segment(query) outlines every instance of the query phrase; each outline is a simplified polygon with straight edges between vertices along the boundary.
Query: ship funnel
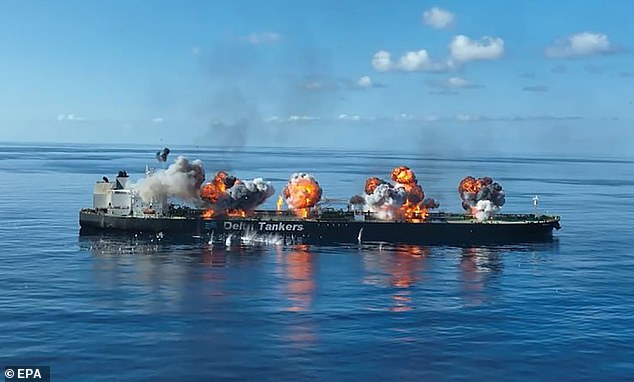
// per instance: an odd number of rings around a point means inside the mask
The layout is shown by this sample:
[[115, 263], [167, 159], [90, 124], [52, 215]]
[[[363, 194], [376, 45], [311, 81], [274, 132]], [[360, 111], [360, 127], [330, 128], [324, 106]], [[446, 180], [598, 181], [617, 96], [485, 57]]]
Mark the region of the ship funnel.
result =
[[116, 178], [116, 189], [125, 189], [128, 179], [128, 175], [126, 171], [119, 171], [119, 172]]

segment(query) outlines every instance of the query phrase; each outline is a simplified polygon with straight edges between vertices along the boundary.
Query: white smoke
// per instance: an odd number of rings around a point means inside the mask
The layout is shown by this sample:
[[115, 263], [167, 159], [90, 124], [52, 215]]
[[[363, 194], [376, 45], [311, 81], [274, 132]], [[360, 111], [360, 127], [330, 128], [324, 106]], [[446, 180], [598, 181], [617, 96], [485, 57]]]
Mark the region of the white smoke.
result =
[[196, 204], [200, 205], [199, 189], [205, 177], [205, 174], [202, 162], [199, 160], [189, 161], [185, 156], [180, 156], [165, 170], [161, 169], [141, 180], [136, 184], [131, 187], [138, 192], [144, 202], [158, 201], [160, 203], [165, 204], [169, 198], [176, 198]]
[[379, 219], [390, 220], [397, 218], [401, 207], [405, 202], [407, 197], [407, 191], [401, 186], [395, 187], [387, 183], [382, 183], [375, 188], [373, 193], [369, 195], [365, 193], [364, 198], [365, 200], [364, 211], [375, 213]]
[[251, 211], [264, 202], [268, 198], [275, 194], [275, 190], [271, 183], [263, 180], [263, 178], [257, 178], [250, 180], [237, 182], [227, 191], [231, 199], [231, 204], [230, 208]]
[[499, 207], [489, 200], [479, 200], [473, 208], [475, 212], [474, 215], [478, 221], [482, 222], [489, 219], [493, 216], [499, 211]]

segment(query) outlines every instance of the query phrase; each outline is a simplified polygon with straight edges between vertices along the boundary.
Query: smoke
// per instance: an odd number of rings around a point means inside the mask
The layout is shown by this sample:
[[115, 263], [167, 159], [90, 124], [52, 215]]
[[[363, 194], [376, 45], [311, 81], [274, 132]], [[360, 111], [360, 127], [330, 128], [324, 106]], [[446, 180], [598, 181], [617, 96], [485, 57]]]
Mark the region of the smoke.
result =
[[401, 208], [407, 200], [407, 193], [403, 187], [396, 187], [382, 180], [381, 183], [375, 187], [369, 195], [367, 192], [364, 196], [364, 203], [365, 201], [364, 211], [376, 213], [378, 218], [385, 220], [393, 220], [401, 216]]
[[180, 156], [165, 170], [161, 169], [149, 176], [139, 181], [133, 188], [137, 190], [143, 201], [148, 202], [157, 201], [162, 204], [166, 203], [168, 199], [173, 197], [199, 205], [200, 204], [199, 189], [205, 178], [205, 174], [202, 162], [199, 160], [189, 161], [185, 156]]
[[200, 193], [201, 198], [212, 213], [208, 213], [212, 216], [219, 213], [231, 212], [232, 213], [245, 214], [254, 210], [268, 198], [276, 192], [270, 182], [266, 182], [261, 178], [243, 181], [223, 171], [217, 173], [212, 181], [207, 183], [201, 188]]
[[169, 154], [170, 153], [170, 149], [166, 147], [162, 149], [164, 150], [157, 151], [156, 156], [157, 161], [162, 162], [166, 162]]
[[460, 183], [458, 187], [458, 191], [462, 200], [462, 208], [468, 211], [480, 221], [484, 221], [494, 216], [505, 203], [505, 194], [501, 185], [489, 177], [485, 177], [477, 179], [471, 176], [466, 176]]
[[251, 211], [255, 209], [275, 193], [275, 190], [271, 183], [265, 181], [261, 178], [256, 178], [252, 180], [242, 181], [236, 184], [228, 190], [232, 201], [232, 209], [239, 209], [247, 211]]
[[375, 213], [378, 218], [386, 220], [394, 220], [404, 218], [408, 220], [421, 220], [426, 217], [428, 209], [437, 208], [439, 205], [435, 199], [429, 198], [425, 199], [423, 189], [419, 183], [414, 173], [409, 167], [403, 166], [399, 166], [392, 171], [391, 176], [393, 183], [374, 177], [368, 178], [365, 183], [365, 193], [363, 196], [355, 195], [350, 200], [350, 205], [363, 206], [363, 211]]
[[499, 207], [489, 200], [479, 200], [473, 208], [474, 215], [478, 221], [482, 222], [488, 219], [497, 213]]

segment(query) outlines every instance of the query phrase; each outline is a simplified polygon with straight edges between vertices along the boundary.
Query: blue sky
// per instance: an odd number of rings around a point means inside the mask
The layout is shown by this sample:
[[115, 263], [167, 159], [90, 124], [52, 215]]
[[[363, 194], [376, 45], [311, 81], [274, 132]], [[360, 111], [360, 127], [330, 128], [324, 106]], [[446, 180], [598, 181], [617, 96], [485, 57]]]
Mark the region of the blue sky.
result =
[[401, 145], [408, 150], [438, 146], [532, 152], [563, 150], [573, 152], [630, 153], [634, 118], [633, 11], [630, 1], [534, 2], [482, 1], [299, 1], [187, 1], [4, 1], [0, 1], [0, 141], [144, 143], [151, 144], [324, 146], [384, 148]]

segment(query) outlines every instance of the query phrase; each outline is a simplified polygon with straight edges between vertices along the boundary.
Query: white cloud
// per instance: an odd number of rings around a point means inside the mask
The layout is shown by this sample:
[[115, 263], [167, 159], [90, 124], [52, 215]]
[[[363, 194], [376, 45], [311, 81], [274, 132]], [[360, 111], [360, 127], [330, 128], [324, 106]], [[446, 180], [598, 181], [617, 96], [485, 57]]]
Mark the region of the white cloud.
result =
[[315, 121], [320, 119], [321, 118], [312, 116], [304, 115], [291, 115], [288, 117], [288, 121], [291, 122], [298, 122]]
[[398, 60], [397, 68], [406, 71], [418, 71], [430, 67], [431, 62], [428, 54], [426, 50], [420, 50], [418, 51], [413, 51], [407, 52]]
[[382, 72], [388, 71], [392, 68], [391, 55], [388, 51], [381, 50], [374, 54], [372, 61], [372, 65], [375, 70]]
[[373, 86], [373, 83], [370, 77], [366, 75], [361, 77], [360, 77], [357, 82], [358, 87], [364, 88], [368, 88]]
[[372, 65], [377, 71], [384, 72], [391, 70], [398, 70], [411, 72], [416, 71], [436, 71], [445, 69], [447, 65], [433, 62], [426, 50], [422, 49], [417, 51], [408, 51], [395, 62], [391, 60], [391, 54], [388, 52], [383, 50], [376, 52], [372, 60]]
[[325, 85], [321, 82], [317, 80], [311, 80], [313, 81], [309, 81], [303, 85], [306, 90], [319, 90], [323, 88], [324, 86]]
[[393, 117], [394, 121], [410, 121], [414, 120], [414, 116], [410, 114], [404, 113], [400, 114]]
[[337, 118], [338, 120], [345, 121], [359, 121], [362, 119], [360, 115], [358, 115], [340, 114]]
[[459, 35], [454, 37], [449, 46], [450, 58], [456, 62], [461, 63], [478, 60], [490, 60], [499, 59], [504, 54], [504, 41], [500, 38], [495, 38], [486, 36], [479, 40], [473, 40], [467, 36], [463, 35]]
[[482, 117], [478, 115], [466, 114], [460, 114], [456, 115], [456, 120], [462, 122], [467, 122], [478, 121], [482, 119]]
[[454, 14], [448, 11], [441, 9], [437, 7], [434, 7], [429, 10], [425, 11], [422, 16], [423, 23], [433, 28], [440, 29], [446, 28], [452, 24], [455, 18]]
[[86, 119], [85, 118], [72, 113], [70, 114], [58, 114], [57, 116], [57, 120], [60, 121], [65, 121], [63, 120], [72, 121], [83, 121]]
[[447, 81], [447, 85], [452, 88], [462, 88], [467, 87], [469, 86], [469, 82], [462, 78], [458, 77], [450, 77]]
[[446, 79], [440, 80], [429, 80], [426, 82], [429, 87], [440, 89], [446, 89], [479, 88], [484, 87], [481, 85], [474, 84], [469, 81], [465, 79], [460, 77], [454, 76], [455, 77], [450, 77]]
[[607, 35], [601, 33], [585, 32], [581, 32], [559, 40], [549, 47], [546, 48], [546, 56], [554, 58], [561, 58], [596, 55], [608, 53], [614, 50], [609, 40]]
[[273, 123], [280, 122], [280, 118], [277, 116], [273, 116], [265, 118], [262, 120], [266, 123]]
[[152, 122], [157, 123], [161, 123], [165, 120], [161, 117], [157, 117], [153, 119]]
[[282, 37], [279, 33], [273, 32], [262, 32], [258, 33], [253, 33], [249, 35], [243, 37], [242, 40], [251, 44], [256, 45], [267, 44], [271, 44], [276, 43], [280, 41]]

